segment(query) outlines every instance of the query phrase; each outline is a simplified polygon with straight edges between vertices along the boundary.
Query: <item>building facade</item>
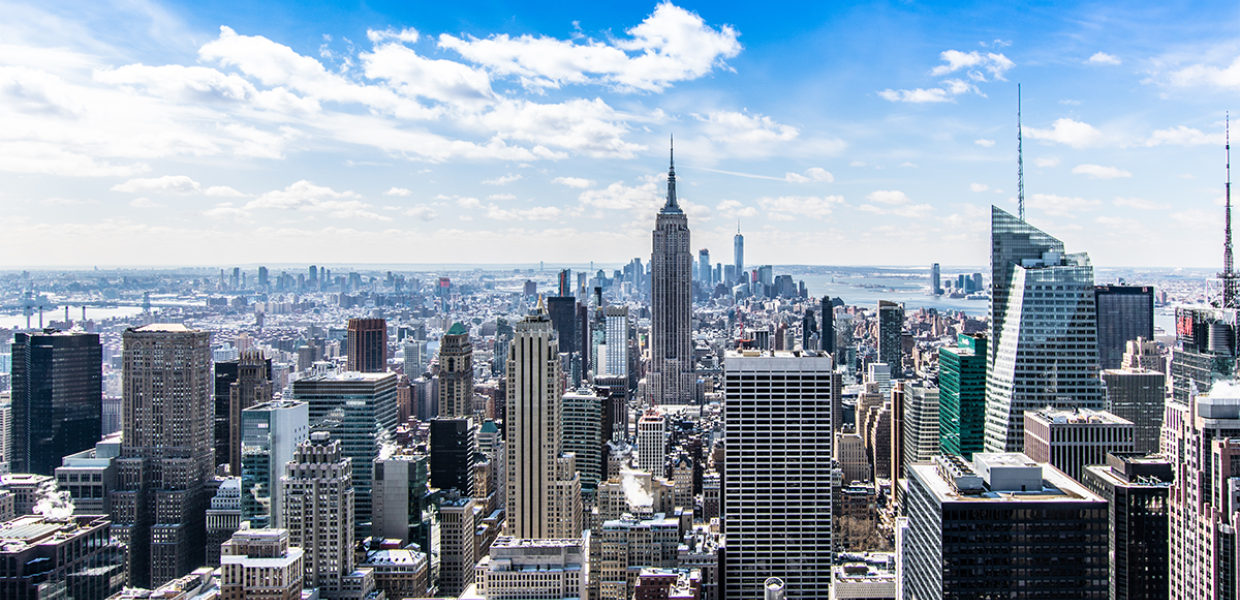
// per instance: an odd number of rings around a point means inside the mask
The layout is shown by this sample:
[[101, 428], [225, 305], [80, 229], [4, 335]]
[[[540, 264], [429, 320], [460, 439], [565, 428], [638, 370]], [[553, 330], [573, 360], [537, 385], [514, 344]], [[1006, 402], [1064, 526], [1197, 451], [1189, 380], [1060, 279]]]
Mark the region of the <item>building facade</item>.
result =
[[1107, 464], [1087, 466], [1081, 480], [1085, 486], [1108, 502], [1110, 565], [1110, 598], [1116, 600], [1131, 600], [1139, 598], [1166, 598], [1170, 587], [1168, 578], [1169, 550], [1169, 512], [1168, 496], [1172, 481], [1173, 466], [1164, 459], [1140, 454], [1113, 454], [1107, 455]]
[[676, 180], [673, 163], [669, 169], [667, 199], [656, 218], [651, 265], [651, 328], [650, 365], [647, 374], [648, 403], [652, 405], [665, 404], [689, 404], [696, 399], [696, 376], [694, 372], [692, 333], [692, 270], [693, 260], [687, 216], [676, 201]]
[[453, 324], [440, 341], [439, 374], [439, 416], [446, 418], [457, 418], [473, 416], [473, 351], [468, 332], [460, 322]]
[[349, 457], [345, 456], [341, 441], [334, 439], [326, 432], [315, 432], [299, 445], [281, 480], [283, 488], [282, 510], [289, 535], [289, 544], [304, 551], [304, 587], [339, 590], [353, 570], [354, 552], [353, 504], [354, 492], [352, 481], [354, 471]]
[[101, 437], [102, 383], [102, 348], [98, 334], [46, 330], [42, 333], [15, 333], [11, 346], [11, 472], [51, 475], [63, 457], [91, 448]]
[[280, 481], [287, 463], [292, 460], [297, 448], [310, 434], [308, 403], [291, 400], [279, 400], [254, 405], [242, 411], [242, 467], [241, 471], [242, 497], [242, 515], [255, 529], [267, 527], [277, 528], [282, 526], [282, 488]]
[[1095, 287], [1095, 299], [1097, 319], [1097, 339], [1100, 369], [1115, 369], [1120, 368], [1127, 343], [1138, 338], [1154, 339], [1154, 287], [1148, 286], [1103, 285]]
[[387, 371], [387, 338], [386, 321], [382, 319], [350, 319], [348, 323], [347, 340], [347, 358], [348, 370], [369, 373], [381, 373]]
[[962, 456], [971, 461], [973, 453], [984, 451], [984, 435], [986, 404], [987, 341], [985, 334], [959, 334], [956, 347], [944, 347], [939, 350], [940, 422], [940, 445], [943, 453]]
[[1034, 461], [1049, 463], [1080, 482], [1085, 466], [1106, 464], [1107, 454], [1113, 452], [1130, 453], [1134, 451], [1134, 424], [1106, 411], [1096, 411], [1085, 409], [1064, 409], [1044, 408], [1036, 411], [1028, 411], [1024, 414], [1025, 432], [1025, 454]]

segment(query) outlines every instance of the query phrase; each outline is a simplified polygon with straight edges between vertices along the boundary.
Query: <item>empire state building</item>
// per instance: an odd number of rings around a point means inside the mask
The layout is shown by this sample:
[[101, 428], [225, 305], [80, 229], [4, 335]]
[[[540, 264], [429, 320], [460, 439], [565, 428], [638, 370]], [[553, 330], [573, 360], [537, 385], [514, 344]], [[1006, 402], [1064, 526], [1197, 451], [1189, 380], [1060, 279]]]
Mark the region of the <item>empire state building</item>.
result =
[[690, 249], [690, 234], [686, 214], [677, 204], [673, 155], [668, 174], [667, 201], [657, 215], [653, 239], [651, 292], [652, 296], [651, 361], [647, 379], [648, 400], [649, 404], [688, 404], [696, 399], [696, 377], [694, 373], [691, 323], [692, 307], [691, 279], [693, 259]]

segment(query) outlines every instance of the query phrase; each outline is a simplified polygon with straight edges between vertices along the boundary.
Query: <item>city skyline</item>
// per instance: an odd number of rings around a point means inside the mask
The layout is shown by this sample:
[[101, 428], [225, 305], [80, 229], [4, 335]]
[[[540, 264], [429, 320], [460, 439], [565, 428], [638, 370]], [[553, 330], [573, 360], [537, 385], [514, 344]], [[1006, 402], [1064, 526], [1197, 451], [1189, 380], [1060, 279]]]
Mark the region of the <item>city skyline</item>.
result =
[[695, 245], [723, 258], [740, 217], [752, 264], [897, 265], [913, 244], [942, 265], [983, 263], [987, 244], [986, 204], [1015, 210], [1016, 83], [1022, 83], [1028, 221], [1091, 253], [1098, 265], [1204, 267], [1217, 264], [1223, 180], [1222, 120], [1239, 80], [1233, 6], [1090, 6], [804, 5], [777, 12], [749, 6], [646, 2], [600, 7], [453, 6], [449, 8], [325, 5], [65, 4], [50, 8], [19, 2], [4, 4], [12, 19], [0, 25], [0, 180], [11, 225], [0, 246], [12, 267], [134, 264], [135, 255], [159, 265], [235, 262], [369, 262], [368, 246], [421, 240], [411, 263], [491, 263], [498, 254], [521, 264], [577, 255], [585, 243], [598, 262], [620, 263], [644, 254], [650, 221], [661, 204], [663, 142], [669, 132], [681, 139], [681, 202], [695, 224]]

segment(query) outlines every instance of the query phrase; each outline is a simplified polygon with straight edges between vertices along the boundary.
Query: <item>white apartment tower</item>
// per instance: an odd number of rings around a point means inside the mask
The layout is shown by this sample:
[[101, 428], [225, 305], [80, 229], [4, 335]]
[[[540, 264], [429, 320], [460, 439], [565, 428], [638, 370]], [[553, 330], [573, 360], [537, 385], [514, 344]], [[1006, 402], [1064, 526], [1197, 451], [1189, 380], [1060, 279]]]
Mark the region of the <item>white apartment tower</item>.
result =
[[835, 374], [830, 356], [816, 352], [747, 352], [728, 352], [724, 358], [725, 394], [724, 414], [726, 447], [723, 527], [727, 538], [727, 556], [723, 569], [728, 575], [722, 597], [727, 600], [762, 598], [765, 580], [777, 576], [802, 598], [825, 598], [829, 595], [833, 560], [832, 543], [832, 436], [831, 410]]
[[650, 408], [640, 418], [638, 422], [638, 468], [657, 477], [665, 477], [666, 418], [656, 409]]
[[354, 530], [353, 526], [354, 496], [351, 459], [343, 455], [341, 440], [332, 440], [328, 432], [316, 432], [300, 444], [281, 481], [283, 488], [283, 523], [289, 531], [290, 546], [302, 548], [304, 552], [305, 586], [309, 588], [339, 589], [343, 580], [353, 572]]
[[573, 455], [562, 453], [561, 426], [563, 393], [558, 340], [551, 321], [540, 305], [540, 309], [516, 324], [507, 362], [507, 492], [508, 510], [506, 534], [519, 539], [546, 538], [578, 538], [581, 533], [581, 492]]

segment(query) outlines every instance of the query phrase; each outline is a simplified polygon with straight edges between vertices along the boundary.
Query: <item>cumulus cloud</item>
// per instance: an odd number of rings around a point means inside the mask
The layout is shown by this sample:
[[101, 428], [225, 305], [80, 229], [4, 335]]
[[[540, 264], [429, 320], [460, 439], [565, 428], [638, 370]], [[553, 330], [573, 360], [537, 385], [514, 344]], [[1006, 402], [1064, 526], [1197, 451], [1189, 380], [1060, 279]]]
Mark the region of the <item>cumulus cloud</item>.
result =
[[594, 185], [595, 181], [583, 178], [573, 177], [556, 177], [550, 183], [583, 189], [588, 188]]
[[515, 195], [511, 194], [503, 193], [505, 194], [492, 194], [487, 196], [487, 200], [513, 200], [517, 198]]
[[726, 68], [725, 59], [734, 57], [740, 52], [739, 33], [729, 25], [712, 27], [696, 14], [664, 1], [640, 24], [625, 31], [628, 37], [601, 41], [591, 39], [565, 40], [543, 36], [498, 34], [483, 39], [442, 34], [438, 40], [440, 48], [455, 51], [467, 60], [498, 76], [515, 76], [525, 86], [533, 88], [558, 88], [566, 84], [604, 83], [622, 91], [636, 90], [658, 92], [675, 82], [699, 78], [718, 68]]
[[629, 186], [621, 182], [612, 183], [603, 189], [589, 190], [582, 192], [579, 198], [582, 203], [597, 208], [615, 210], [650, 210], [662, 205], [665, 200], [655, 178], [647, 178], [646, 182], [637, 186]]
[[488, 185], [505, 185], [514, 182], [523, 178], [521, 174], [510, 174], [512, 173], [496, 178], [481, 181], [481, 183]]
[[1138, 198], [1130, 198], [1116, 197], [1112, 203], [1118, 207], [1138, 209], [1141, 210], [1156, 210], [1170, 208], [1166, 205], [1162, 205], [1152, 201]]
[[1177, 127], [1154, 131], [1145, 142], [1145, 146], [1157, 146], [1163, 144], [1185, 146], [1191, 146], [1211, 144], [1220, 145], [1224, 144], [1224, 136], [1220, 134], [1206, 134], [1199, 130], [1181, 125]]
[[978, 139], [973, 142], [977, 145], [984, 147], [990, 147], [994, 146], [996, 142], [994, 140], [984, 139]]
[[760, 115], [751, 115], [739, 112], [725, 111], [716, 111], [701, 115], [693, 115], [701, 124], [700, 128], [711, 141], [722, 144], [739, 145], [765, 144], [790, 141], [798, 137], [799, 132], [797, 128], [779, 123], [768, 116]]
[[776, 220], [786, 220], [790, 217], [800, 216], [818, 219], [822, 219], [832, 214], [832, 208], [836, 205], [844, 204], [845, 200], [842, 196], [832, 195], [830, 196], [797, 196], [763, 197], [758, 199], [758, 204]]
[[1076, 197], [1068, 197], [1051, 194], [1039, 194], [1029, 196], [1028, 203], [1029, 207], [1038, 209], [1052, 216], [1073, 216], [1073, 212], [1094, 210], [1102, 203], [1096, 200], [1089, 200]]
[[1097, 52], [1084, 62], [1087, 64], [1098, 65], [1119, 65], [1122, 61], [1117, 56], [1102, 52]]
[[274, 209], [313, 212], [325, 212], [334, 218], [348, 218], [390, 221], [392, 218], [367, 210], [373, 206], [356, 199], [361, 197], [353, 191], [339, 192], [327, 187], [319, 186], [303, 179], [281, 190], [276, 190], [265, 193], [244, 205], [244, 210], [265, 209]]
[[1013, 62], [1001, 53], [982, 53], [975, 51], [966, 53], [954, 50], [948, 50], [941, 53], [940, 57], [946, 64], [934, 68], [930, 74], [934, 76], [940, 76], [964, 70], [969, 74], [970, 78], [980, 81], [987, 81], [979, 70], [988, 72], [994, 80], [1004, 80], [1003, 74], [1015, 66]]
[[384, 195], [391, 196], [395, 196], [406, 197], [411, 195], [412, 191], [406, 188], [392, 187], [388, 191], [384, 192]]
[[130, 201], [129, 205], [138, 208], [153, 208], [163, 206], [160, 204], [156, 203], [145, 197], [141, 197]]
[[216, 220], [229, 221], [240, 223], [250, 223], [252, 220], [250, 213], [234, 206], [230, 203], [222, 203], [201, 213], [205, 216]]
[[938, 77], [962, 71], [964, 76], [941, 81], [938, 88], [888, 89], [877, 92], [880, 97], [889, 101], [918, 104], [950, 102], [955, 102], [955, 97], [970, 92], [986, 96], [976, 84], [993, 80], [1004, 80], [1004, 74], [1016, 65], [1001, 53], [962, 52], [955, 50], [948, 50], [940, 53], [940, 58], [945, 64], [940, 65], [931, 70], [930, 75]]
[[1030, 127], [1024, 128], [1024, 132], [1029, 138], [1064, 144], [1076, 148], [1080, 148], [1098, 145], [1103, 139], [1102, 133], [1091, 125], [1068, 118], [1060, 118], [1055, 121], [1050, 129], [1042, 129]]
[[813, 181], [830, 183], [834, 181], [834, 177], [830, 172], [816, 166], [805, 171], [804, 175], [791, 172], [786, 173], [785, 180], [791, 183], [805, 183]]
[[756, 217], [759, 213], [754, 207], [746, 205], [736, 200], [723, 200], [716, 206], [716, 210], [725, 217], [731, 219]]
[[979, 193], [988, 191], [990, 188], [987, 184], [977, 183], [970, 183], [970, 190], [973, 192]]
[[219, 197], [245, 197], [245, 194], [228, 186], [210, 186], [204, 190], [203, 195]]
[[1060, 162], [1059, 158], [1053, 157], [1049, 158], [1037, 158], [1034, 160], [1035, 164], [1039, 167], [1048, 168], [1057, 166]]
[[882, 207], [871, 204], [864, 204], [858, 207], [859, 210], [876, 214], [918, 218], [927, 216], [933, 209], [929, 204], [914, 205], [904, 192], [896, 190], [878, 190], [867, 195], [865, 199], [889, 206]]
[[1130, 172], [1114, 167], [1109, 167], [1092, 164], [1082, 164], [1072, 169], [1072, 174], [1081, 174], [1090, 176], [1091, 178], [1100, 179], [1126, 178], [1133, 176]]
[[1240, 88], [1240, 57], [1237, 57], [1230, 65], [1223, 67], [1205, 64], [1197, 64], [1188, 66], [1170, 73], [1167, 79], [1172, 85], [1181, 87], [1206, 86], [1230, 89]]
[[197, 193], [201, 191], [200, 184], [189, 177], [181, 175], [182, 176], [165, 176], [157, 178], [137, 179], [131, 179], [121, 184], [114, 185], [110, 191], [137, 193], [164, 193], [187, 194]]
[[436, 218], [438, 214], [433, 208], [423, 205], [419, 205], [405, 211], [404, 214], [407, 216], [413, 217], [422, 221], [430, 221]]
[[928, 89], [918, 88], [910, 90], [900, 90], [886, 89], [877, 93], [880, 97], [889, 101], [919, 104], [926, 103], [953, 102], [954, 100], [948, 96], [948, 92], [940, 88], [930, 88]]
[[866, 198], [874, 202], [897, 205], [902, 205], [909, 204], [910, 200], [904, 192], [895, 190], [878, 190], [867, 195]]

